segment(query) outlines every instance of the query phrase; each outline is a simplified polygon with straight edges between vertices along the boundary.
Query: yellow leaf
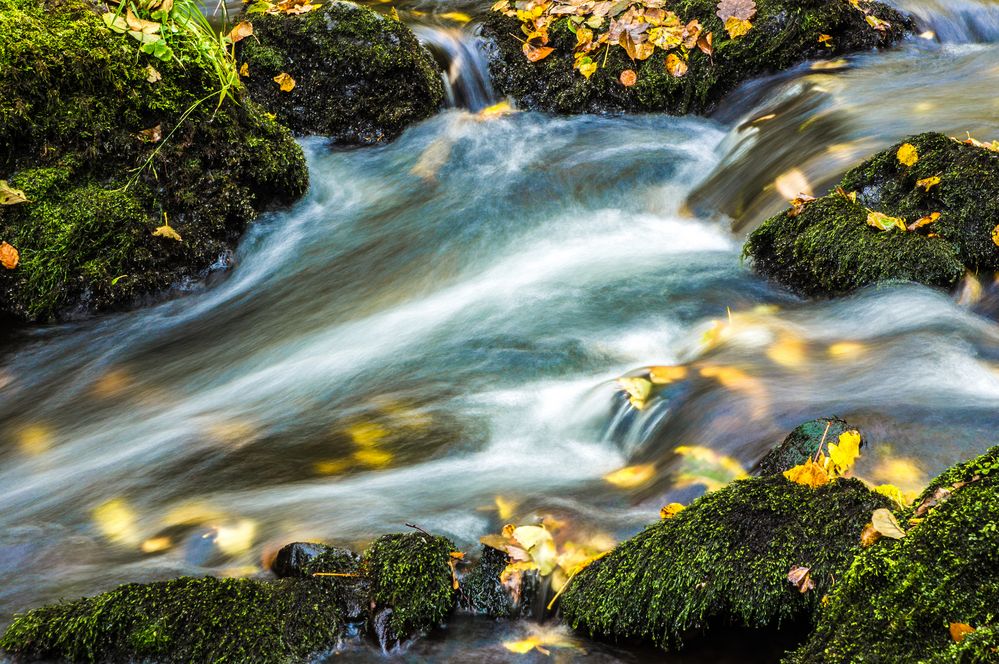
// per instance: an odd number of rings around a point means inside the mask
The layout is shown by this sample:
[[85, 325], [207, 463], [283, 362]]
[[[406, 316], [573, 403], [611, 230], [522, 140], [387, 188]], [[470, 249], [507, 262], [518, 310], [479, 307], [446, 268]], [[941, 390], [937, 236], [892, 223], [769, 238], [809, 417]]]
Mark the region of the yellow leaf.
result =
[[598, 65], [589, 58], [583, 58], [578, 67], [580, 73], [588, 80], [598, 69]]
[[883, 536], [895, 539], [902, 539], [905, 535], [905, 531], [902, 529], [894, 515], [891, 511], [885, 508], [881, 508], [874, 511], [872, 518], [872, 523], [875, 530]]
[[893, 228], [897, 228], [903, 231], [908, 230], [903, 218], [892, 217], [882, 213], [869, 210], [867, 221], [868, 225], [883, 231], [887, 231]]
[[661, 519], [667, 519], [672, 518], [681, 512], [685, 507], [683, 504], [674, 502], [666, 505], [660, 509], [660, 515]]
[[630, 466], [611, 472], [603, 477], [604, 480], [616, 487], [625, 489], [638, 487], [646, 484], [655, 478], [656, 474], [656, 467], [652, 464]]
[[464, 24], [469, 22], [473, 19], [469, 14], [456, 11], [451, 11], [435, 15], [442, 19]]
[[688, 71], [688, 64], [684, 60], [674, 53], [670, 53], [666, 59], [666, 69], [671, 75], [677, 78], [685, 76]]
[[827, 351], [830, 357], [835, 359], [850, 360], [858, 358], [865, 354], [867, 349], [863, 344], [855, 342], [838, 342], [829, 346]]
[[549, 576], [557, 565], [557, 552], [553, 537], [546, 528], [539, 526], [521, 526], [513, 529], [512, 538], [517, 542], [530, 554], [532, 561], [537, 567], [542, 576]]
[[243, 519], [231, 525], [220, 526], [215, 529], [215, 543], [219, 550], [228, 555], [233, 556], [249, 551], [252, 547], [257, 533], [257, 523], [249, 519]]
[[533, 650], [536, 646], [541, 645], [541, 641], [533, 637], [517, 641], [504, 641], [503, 646], [510, 651], [517, 654], [525, 654]]
[[836, 189], [836, 193], [845, 199], [855, 204], [857, 203], [858, 196], [856, 191], [851, 192], [847, 192], [842, 186], [837, 185]]
[[766, 354], [770, 360], [779, 365], [790, 368], [800, 367], [804, 364], [807, 358], [807, 349], [805, 344], [801, 339], [792, 336], [788, 334], [784, 334], [772, 345], [767, 349]]
[[242, 77], [249, 77], [250, 74], [249, 71], [248, 63], [244, 62], [241, 66], [239, 70], [239, 75]]
[[652, 382], [644, 377], [622, 377], [617, 379], [618, 385], [629, 395], [631, 404], [638, 410], [642, 410], [646, 405], [647, 400], [651, 394], [652, 388]]
[[999, 224], [992, 231], [991, 236], [993, 243], [999, 246]]
[[139, 543], [137, 532], [137, 516], [130, 506], [124, 499], [116, 498], [107, 501], [95, 508], [92, 513], [93, 518], [98, 528], [107, 539], [118, 544], [134, 545]]
[[883, 32], [887, 31], [887, 29], [891, 27], [890, 23], [870, 14], [865, 16], [866, 22], [872, 27], [877, 30]]
[[7, 242], [2, 242], [0, 245], [0, 263], [6, 270], [13, 270], [18, 266], [20, 258], [18, 250]]
[[496, 496], [494, 500], [497, 513], [501, 521], [507, 521], [511, 519], [518, 505], [517, 501], [509, 500], [501, 496]]
[[44, 425], [36, 424], [24, 427], [18, 433], [17, 438], [18, 446], [21, 452], [30, 456], [38, 456], [50, 450], [56, 437], [51, 429]]
[[343, 473], [350, 468], [353, 462], [343, 459], [331, 459], [327, 460], [318, 461], [313, 464], [313, 468], [316, 473], [320, 475], [335, 475]]
[[401, 18], [396, 7], [392, 7], [390, 10], [389, 15], [391, 19], [397, 22], [401, 22]]
[[787, 200], [791, 200], [803, 196], [813, 196], [813, 190], [809, 181], [804, 172], [796, 168], [783, 173], [775, 179], [774, 185], [780, 195]]
[[166, 221], [163, 226], [157, 227], [153, 233], [153, 237], [161, 237], [178, 241], [178, 242], [182, 241], [182, 238]]
[[927, 193], [933, 187], [939, 185], [941, 181], [941, 177], [937, 176], [932, 176], [927, 178], [921, 179], [916, 182], [916, 186], [924, 189]]
[[828, 48], [833, 48], [833, 39], [831, 35], [825, 34], [820, 34], [818, 38], [818, 42], [822, 44]]
[[906, 143], [901, 146], [897, 152], [897, 157], [899, 162], [908, 167], [915, 165], [919, 159], [917, 148], [909, 143]]
[[391, 432], [376, 422], [362, 421], [347, 428], [345, 432], [356, 446], [365, 448], [378, 446]]
[[752, 27], [752, 23], [748, 20], [740, 19], [733, 17], [726, 20], [724, 26], [731, 39], [735, 39], [746, 34]]
[[976, 629], [965, 623], [949, 623], [949, 630], [952, 640], [958, 643], [962, 642], [967, 635], [976, 631]]
[[290, 92], [295, 88], [296, 82], [290, 75], [284, 72], [281, 72], [272, 79], [279, 85], [280, 90], [283, 92]]
[[252, 24], [247, 21], [243, 21], [234, 26], [227, 37], [234, 44], [254, 34]]
[[929, 215], [922, 217], [906, 227], [908, 231], [913, 231], [926, 226], [935, 222], [940, 218], [941, 214], [940, 212], [934, 212]]
[[874, 487], [874, 491], [887, 497], [892, 500], [901, 508], [904, 508], [909, 504], [903, 492], [897, 487], [891, 484], [883, 484]]
[[833, 468], [836, 473], [842, 474], [848, 471], [853, 465], [860, 454], [861, 437], [859, 432], [855, 430], [848, 430], [839, 435], [838, 444], [829, 443], [828, 447], [829, 451], [829, 457]]
[[654, 366], [649, 368], [649, 380], [656, 385], [662, 385], [685, 379], [688, 373], [687, 367], [682, 366]]
[[794, 467], [788, 470], [783, 473], [786, 478], [792, 482], [813, 488], [817, 488], [826, 484], [830, 481], [830, 477], [823, 464], [814, 461], [810, 459], [805, 463]]
[[706, 487], [710, 491], [716, 490], [735, 480], [749, 476], [738, 460], [726, 455], [722, 455], [709, 448], [701, 446], [684, 446], [675, 447], [674, 452], [682, 458], [681, 468], [674, 479], [674, 486], [678, 488], [700, 484]]
[[0, 205], [7, 206], [28, 202], [24, 192], [20, 190], [12, 188], [6, 180], [0, 180]]
[[478, 112], [478, 117], [484, 119], [491, 119], [505, 116], [514, 112], [514, 109], [508, 101], [502, 101], [485, 108]]
[[354, 452], [353, 457], [357, 462], [369, 467], [378, 468], [389, 465], [392, 461], [392, 454], [378, 449], [362, 449]]

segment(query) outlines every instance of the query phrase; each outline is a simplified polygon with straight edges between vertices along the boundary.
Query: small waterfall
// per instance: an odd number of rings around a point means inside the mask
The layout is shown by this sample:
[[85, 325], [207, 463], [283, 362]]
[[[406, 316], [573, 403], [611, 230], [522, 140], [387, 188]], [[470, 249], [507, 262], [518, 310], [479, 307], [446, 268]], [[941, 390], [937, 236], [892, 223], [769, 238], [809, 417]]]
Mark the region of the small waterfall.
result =
[[902, 0], [899, 4], [902, 9], [916, 16], [922, 29], [934, 32], [939, 40], [945, 43], [990, 43], [999, 41], [999, 4], [988, 0]]
[[441, 65], [444, 75], [448, 106], [452, 108], [463, 108], [476, 112], [496, 102], [496, 97], [491, 85], [486, 57], [482, 48], [481, 39], [468, 28], [446, 27], [438, 25], [423, 24], [411, 26], [419, 39], [426, 45]]

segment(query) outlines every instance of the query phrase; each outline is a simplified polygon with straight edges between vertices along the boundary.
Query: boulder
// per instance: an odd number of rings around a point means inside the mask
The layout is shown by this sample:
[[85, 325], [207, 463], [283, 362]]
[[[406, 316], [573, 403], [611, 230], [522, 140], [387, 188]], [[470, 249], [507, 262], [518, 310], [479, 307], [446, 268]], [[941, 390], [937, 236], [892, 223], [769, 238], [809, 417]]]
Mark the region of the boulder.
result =
[[[0, 0], [0, 178], [27, 197], [27, 202], [0, 206], [0, 240], [17, 249], [20, 261], [14, 269], [0, 268], [0, 316], [23, 321], [46, 321], [131, 305], [159, 294], [179, 282], [199, 279], [214, 265], [222, 263], [248, 224], [262, 209], [294, 200], [307, 190], [308, 176], [303, 153], [289, 133], [235, 87], [223, 100], [217, 65], [192, 38], [173, 37], [172, 55], [165, 60], [138, 51], [139, 41], [109, 29], [91, 4], [83, 0]], [[168, 225], [178, 236], [154, 235], [156, 229]]]
[[[333, 1], [314, 11], [298, 15], [250, 14], [243, 18], [252, 22], [255, 35], [240, 42], [239, 60], [249, 68], [245, 82], [255, 100], [277, 116], [278, 120], [300, 135], [318, 134], [331, 137], [335, 143], [370, 144], [394, 139], [408, 126], [431, 116], [439, 110], [444, 100], [443, 82], [435, 60], [403, 23], [352, 3]], [[273, 78], [285, 73], [296, 82], [291, 91], [283, 91]]]
[[[756, 469], [760, 475], [774, 475], [782, 473], [815, 457], [820, 448], [827, 452], [826, 443], [836, 443], [840, 435], [848, 431], [860, 431], [841, 419], [832, 417], [812, 420], [800, 425], [793, 430], [758, 463]], [[862, 437], [860, 445], [862, 450], [866, 442]]]
[[[713, 110], [722, 98], [742, 82], [761, 75], [784, 70], [808, 59], [841, 57], [848, 53], [895, 44], [912, 28], [912, 20], [880, 2], [860, 2], [864, 10], [889, 24], [880, 32], [867, 23], [866, 14], [844, 0], [758, 0], [750, 31], [731, 39], [717, 13], [718, 0], [686, 0], [664, 4], [665, 9], [675, 12], [683, 24], [696, 20], [713, 36], [713, 54], [709, 55], [695, 46], [689, 50], [686, 73], [678, 78], [666, 70], [665, 58], [682, 51], [657, 49], [646, 60], [632, 60], [622, 47], [615, 45], [594, 50], [590, 59], [600, 67], [588, 79], [573, 69], [573, 52], [578, 38], [568, 19], [557, 16], [549, 27], [549, 42], [542, 47], [555, 50], [542, 59], [532, 63], [525, 57], [520, 20], [494, 11], [483, 20], [482, 33], [490, 42], [490, 70], [496, 91], [514, 97], [523, 108], [565, 114], [626, 111], [706, 114]], [[610, 3], [610, 15], [619, 18], [627, 13], [628, 3]], [[634, 85], [624, 86], [619, 78], [624, 70], [633, 70], [637, 76]], [[508, 2], [511, 11], [527, 4]], [[597, 31], [607, 29], [609, 16]]]

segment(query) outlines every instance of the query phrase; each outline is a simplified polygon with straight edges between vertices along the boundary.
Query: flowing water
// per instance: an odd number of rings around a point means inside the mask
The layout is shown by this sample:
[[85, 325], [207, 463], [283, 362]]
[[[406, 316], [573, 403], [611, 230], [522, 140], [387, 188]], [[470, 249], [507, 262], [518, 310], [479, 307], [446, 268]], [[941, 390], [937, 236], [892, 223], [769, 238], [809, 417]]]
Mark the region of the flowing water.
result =
[[[578, 536], [625, 538], [656, 517], [662, 503], [697, 496], [678, 445], [704, 447], [750, 468], [785, 432], [807, 419], [835, 414], [861, 426], [874, 444], [857, 466], [859, 475], [916, 489], [936, 472], [993, 444], [999, 420], [999, 295], [992, 284], [975, 281], [954, 296], [909, 284], [873, 289], [833, 302], [805, 302], [757, 279], [739, 262], [743, 234], [780, 206], [788, 188], [824, 191], [850, 164], [908, 134], [928, 130], [998, 138], [999, 10], [992, 2], [903, 2], [934, 32], [890, 52], [861, 55], [819, 70], [810, 66], [742, 86], [711, 119], [650, 116], [560, 118], [527, 112], [486, 118], [474, 112], [495, 101], [472, 27], [425, 17], [415, 27], [445, 66], [453, 108], [411, 129], [390, 146], [335, 152], [321, 138], [303, 141], [312, 173], [312, 191], [293, 208], [261, 218], [240, 245], [233, 267], [157, 306], [83, 322], [27, 331], [6, 342], [0, 373], [0, 626], [15, 612], [57, 599], [95, 593], [119, 583], [194, 574], [254, 575], [280, 544], [309, 537], [355, 546], [410, 523], [451, 537], [467, 551], [505, 521], [555, 516]], [[405, 654], [409, 661], [507, 661], [502, 639], [522, 637], [537, 625], [463, 619]], [[647, 365], [683, 365], [687, 374], [642, 412], [633, 410], [613, 379]], [[774, 661], [773, 647], [748, 656], [718, 643], [672, 662]], [[581, 641], [593, 661], [643, 661], [649, 654]], [[630, 488], [612, 485], [603, 476], [626, 465], [655, 469], [650, 480]], [[354, 658], [382, 656], [353, 645]], [[582, 658], [578, 650], [563, 650], [556, 659]]]

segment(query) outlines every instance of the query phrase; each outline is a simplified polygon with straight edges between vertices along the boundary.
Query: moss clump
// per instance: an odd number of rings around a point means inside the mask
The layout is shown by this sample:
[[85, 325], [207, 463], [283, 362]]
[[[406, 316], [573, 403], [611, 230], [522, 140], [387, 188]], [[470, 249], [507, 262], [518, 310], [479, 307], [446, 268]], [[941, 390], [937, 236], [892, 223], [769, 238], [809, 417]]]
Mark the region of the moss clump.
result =
[[[30, 321], [52, 320], [64, 315], [128, 305], [164, 289], [181, 279], [198, 277], [230, 248], [256, 213], [267, 205], [294, 199], [308, 188], [304, 156], [287, 131], [272, 120], [257, 106], [237, 92], [238, 102], [226, 101], [220, 109], [211, 93], [219, 85], [210, 65], [195, 52], [177, 51], [184, 63], [164, 62], [136, 52], [136, 41], [108, 30], [90, 4], [82, 0], [0, 0], [0, 178], [25, 191], [30, 203], [0, 208], [0, 239], [18, 248], [23, 263], [14, 271], [0, 270], [0, 314]], [[184, 242], [152, 237], [152, 230], [163, 223], [164, 213]], [[140, 132], [158, 126], [166, 140], [156, 144], [143, 141]], [[155, 67], [163, 79], [148, 82], [147, 64]], [[183, 123], [180, 116], [203, 99]]]
[[[888, 506], [888, 501], [856, 480], [842, 478], [818, 489], [795, 484], [779, 475], [738, 481], [700, 498], [676, 516], [652, 525], [579, 573], [562, 598], [562, 611], [570, 625], [598, 636], [645, 640], [665, 649], [678, 648], [685, 637], [707, 630], [710, 626], [734, 624], [753, 628], [774, 627], [810, 617], [826, 593], [859, 550], [860, 533], [875, 509]], [[786, 580], [793, 566], [809, 566], [816, 587], [803, 595]]]
[[333, 592], [336, 583], [287, 579], [274, 582], [207, 578], [181, 578], [172, 581], [148, 584], [129, 584], [91, 598], [41, 608], [17, 617], [0, 640], [0, 650], [31, 658], [48, 658], [81, 662], [155, 661], [160, 662], [296, 662], [336, 645], [345, 628]]
[[[864, 3], [893, 26], [883, 35], [866, 24], [864, 15], [842, 0], [757, 0], [758, 13], [750, 32], [735, 40], [729, 39], [717, 14], [717, 0], [678, 0], [667, 7], [685, 21], [697, 19], [714, 35], [715, 52], [712, 59], [697, 49], [690, 53], [688, 74], [681, 78], [672, 77], [664, 67], [665, 54], [660, 51], [645, 61], [632, 62], [622, 48], [612, 47], [607, 54], [606, 64], [587, 80], [572, 68], [575, 36], [566, 26], [567, 19], [556, 21], [549, 33], [555, 52], [535, 64], [527, 61], [515, 36], [522, 34], [518, 20], [493, 12], [484, 20], [483, 33], [494, 43], [489, 66], [495, 87], [529, 109], [561, 113], [625, 111], [665, 112], [673, 114], [708, 113], [741, 82], [766, 73], [783, 70], [809, 58], [828, 58], [898, 42], [911, 27], [910, 20], [891, 8], [876, 2]], [[619, 81], [620, 73], [627, 68], [637, 72], [637, 84], [626, 88]], [[818, 40], [821, 33], [833, 36], [833, 49], [825, 48]], [[604, 65], [604, 50], [599, 50], [594, 60]]]
[[[349, 2], [330, 2], [319, 10], [296, 16], [273, 15], [251, 16], [255, 37], [241, 42], [240, 59], [249, 65], [249, 77], [245, 79], [254, 99], [276, 114], [279, 120], [301, 134], [324, 134], [341, 143], [372, 143], [393, 139], [407, 126], [431, 116], [440, 108], [444, 98], [444, 88], [434, 59], [419, 43], [411, 30], [401, 23]], [[298, 84], [290, 93], [281, 91], [272, 79], [282, 72], [288, 73]]]
[[504, 552], [488, 546], [483, 546], [482, 555], [473, 569], [461, 579], [461, 587], [459, 597], [459, 606], [464, 610], [471, 613], [493, 617], [511, 617], [515, 615], [515, 608], [511, 596], [505, 589], [500, 578], [502, 573], [509, 563], [509, 556]]
[[949, 288], [955, 285], [964, 273], [964, 267], [954, 246], [946, 240], [897, 230], [881, 231], [867, 224], [868, 210], [861, 204], [852, 202], [834, 193], [808, 204], [801, 213], [793, 217], [781, 213], [765, 221], [748, 239], [744, 251], [760, 274], [796, 292], [807, 295], [830, 296], [844, 294], [867, 285], [895, 281], [913, 281], [931, 286]]
[[[951, 468], [934, 481], [899, 521], [909, 529], [902, 540], [880, 539], [858, 556], [836, 586], [828, 606], [820, 612], [817, 627], [806, 643], [788, 657], [787, 662], [991, 662], [999, 660], [995, 630], [999, 617], [999, 455], [999, 446], [972, 461]], [[965, 623], [981, 629], [956, 645], [947, 629], [950, 623]], [[919, 506], [932, 497], [938, 503], [923, 514]], [[913, 526], [907, 521], [918, 515], [924, 519]]]
[[[776, 446], [759, 462], [757, 469], [760, 475], [777, 475], [814, 457], [820, 449], [827, 453], [827, 443], [836, 443], [840, 435], [847, 431], [856, 429], [843, 420], [834, 418], [816, 419], [800, 425], [790, 432], [780, 444]], [[866, 444], [862, 438], [861, 449]]]
[[365, 551], [363, 563], [365, 574], [370, 583], [370, 598], [373, 612], [388, 620], [373, 619], [372, 627], [383, 646], [406, 638], [416, 633], [428, 630], [443, 621], [454, 606], [455, 596], [450, 558], [450, 553], [456, 550], [454, 544], [444, 537], [433, 537], [417, 531], [416, 533], [387, 535], [378, 539]]

